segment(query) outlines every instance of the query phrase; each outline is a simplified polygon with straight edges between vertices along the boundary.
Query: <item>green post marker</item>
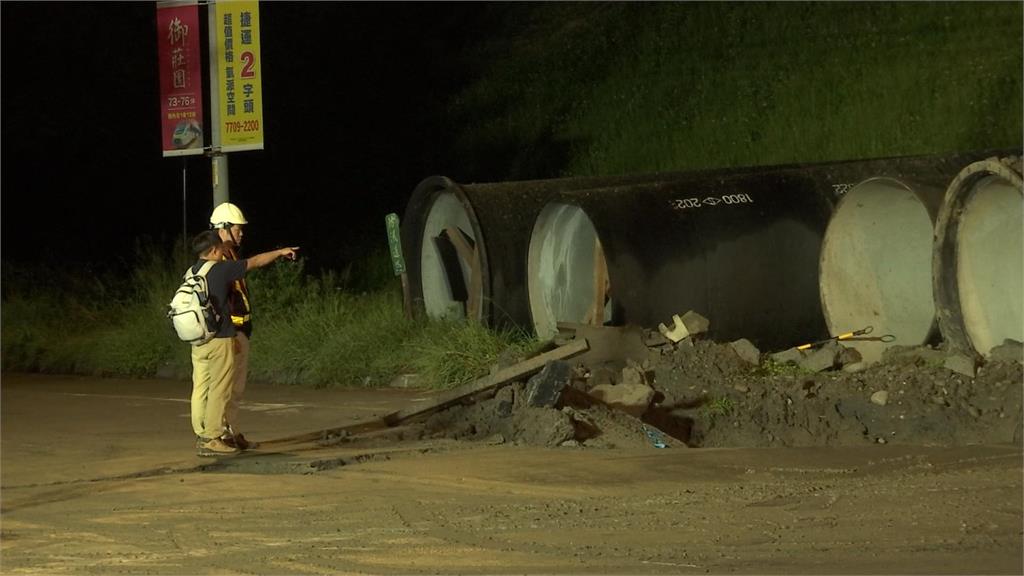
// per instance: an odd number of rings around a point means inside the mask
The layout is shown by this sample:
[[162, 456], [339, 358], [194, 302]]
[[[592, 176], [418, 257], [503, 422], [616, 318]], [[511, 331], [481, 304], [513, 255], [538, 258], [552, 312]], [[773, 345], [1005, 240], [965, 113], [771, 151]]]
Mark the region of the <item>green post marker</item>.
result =
[[388, 213], [385, 218], [391, 262], [395, 275], [400, 277], [403, 294], [403, 306], [406, 319], [412, 319], [411, 298], [404, 260], [402, 253], [401, 247], [400, 224], [398, 215], [394, 213]]
[[402, 254], [401, 245], [399, 219], [398, 215], [394, 213], [390, 213], [385, 216], [391, 261], [394, 273], [397, 277], [405, 272], [405, 266]]

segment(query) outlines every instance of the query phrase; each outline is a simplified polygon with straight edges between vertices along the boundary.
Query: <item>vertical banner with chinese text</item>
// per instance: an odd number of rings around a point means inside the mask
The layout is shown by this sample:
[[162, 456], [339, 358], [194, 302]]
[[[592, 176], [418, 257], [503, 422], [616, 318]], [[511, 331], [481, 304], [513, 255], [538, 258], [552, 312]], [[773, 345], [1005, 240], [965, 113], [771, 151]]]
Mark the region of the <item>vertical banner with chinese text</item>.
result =
[[197, 2], [162, 2], [157, 4], [157, 25], [163, 156], [176, 156], [203, 153], [203, 120], [201, 60]]
[[215, 5], [217, 72], [219, 101], [220, 147], [222, 152], [263, 149], [263, 140], [260, 45], [258, 5], [257, 0], [216, 0]]

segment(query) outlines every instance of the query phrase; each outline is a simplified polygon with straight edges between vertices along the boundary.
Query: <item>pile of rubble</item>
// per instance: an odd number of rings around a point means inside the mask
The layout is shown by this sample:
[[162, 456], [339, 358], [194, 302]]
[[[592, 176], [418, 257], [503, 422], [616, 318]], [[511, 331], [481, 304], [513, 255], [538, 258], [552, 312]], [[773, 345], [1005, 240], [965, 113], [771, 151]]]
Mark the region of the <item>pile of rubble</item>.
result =
[[811, 348], [764, 354], [747, 340], [719, 344], [704, 338], [710, 322], [691, 311], [655, 332], [633, 327], [611, 327], [563, 324], [549, 354], [585, 340], [586, 348], [566, 358], [544, 361], [542, 370], [531, 377], [509, 378], [500, 382], [495, 376], [516, 366], [495, 367], [488, 385], [444, 405], [415, 426], [415, 436], [548, 446], [614, 447], [715, 446], [798, 446], [903, 443], [951, 445], [1021, 442], [1024, 350], [1019, 342], [1006, 341], [981, 367], [971, 357], [936, 347], [890, 347], [881, 362], [866, 366], [857, 351], [833, 340]]

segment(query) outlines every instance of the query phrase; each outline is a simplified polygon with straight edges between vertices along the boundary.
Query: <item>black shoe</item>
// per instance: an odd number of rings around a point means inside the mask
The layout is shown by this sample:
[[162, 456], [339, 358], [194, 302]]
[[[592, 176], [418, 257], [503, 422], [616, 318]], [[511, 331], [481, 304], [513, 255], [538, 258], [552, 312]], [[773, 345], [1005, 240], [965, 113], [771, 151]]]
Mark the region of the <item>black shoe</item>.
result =
[[245, 450], [254, 449], [258, 447], [260, 443], [256, 442], [248, 441], [243, 434], [239, 433], [233, 437], [235, 444], [240, 450]]
[[219, 439], [226, 445], [238, 450], [239, 448], [234, 438], [231, 434], [226, 432]]

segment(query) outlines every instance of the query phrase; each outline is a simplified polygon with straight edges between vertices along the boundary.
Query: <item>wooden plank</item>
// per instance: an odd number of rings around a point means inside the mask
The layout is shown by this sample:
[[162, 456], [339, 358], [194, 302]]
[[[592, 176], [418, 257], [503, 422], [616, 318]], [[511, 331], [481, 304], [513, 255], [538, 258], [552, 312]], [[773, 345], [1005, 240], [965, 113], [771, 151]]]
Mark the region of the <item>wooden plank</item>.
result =
[[584, 323], [600, 326], [604, 324], [604, 317], [605, 301], [608, 278], [607, 277], [607, 268], [602, 246], [599, 239], [595, 236], [594, 254], [593, 263], [594, 277], [593, 290], [594, 296], [591, 308]]
[[467, 264], [471, 265], [473, 260], [473, 250], [462, 231], [453, 227], [446, 227], [445, 231], [455, 247], [458, 254]]
[[466, 281], [467, 287], [466, 317], [475, 321], [480, 318], [480, 299], [482, 287], [481, 267], [479, 263], [479, 251], [476, 245], [471, 246], [466, 236], [460, 229], [453, 227], [446, 227], [445, 232], [454, 246], [459, 256], [468, 265], [470, 273]]
[[586, 339], [578, 339], [565, 345], [501, 370], [460, 387], [440, 394], [434, 401], [427, 405], [398, 411], [386, 415], [382, 419], [388, 426], [392, 426], [410, 418], [440, 409], [472, 395], [489, 390], [498, 386], [541, 370], [548, 361], [566, 359], [588, 350], [589, 345]]
[[467, 317], [473, 320], [481, 320], [482, 290], [482, 267], [480, 264], [478, 246], [474, 246], [471, 267], [467, 304]]
[[425, 405], [394, 412], [379, 418], [363, 422], [260, 442], [260, 448], [283, 444], [292, 444], [312, 442], [345, 433], [349, 435], [361, 434], [395, 426], [403, 421], [444, 407], [470, 396], [541, 370], [548, 361], [567, 359], [590, 349], [587, 340], [578, 338], [568, 344], [526, 360], [453, 390], [441, 394], [432, 402]]
[[291, 444], [311, 442], [342, 434], [354, 435], [367, 432], [383, 429], [388, 427], [382, 419], [375, 419], [365, 422], [357, 423], [345, 426], [327, 429], [259, 442], [259, 448], [282, 444]]

